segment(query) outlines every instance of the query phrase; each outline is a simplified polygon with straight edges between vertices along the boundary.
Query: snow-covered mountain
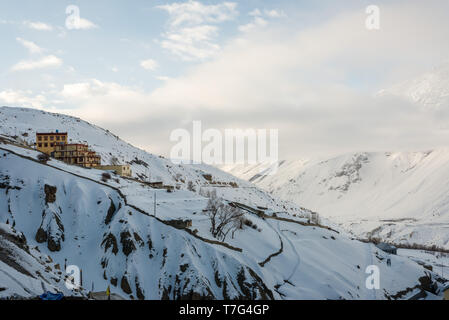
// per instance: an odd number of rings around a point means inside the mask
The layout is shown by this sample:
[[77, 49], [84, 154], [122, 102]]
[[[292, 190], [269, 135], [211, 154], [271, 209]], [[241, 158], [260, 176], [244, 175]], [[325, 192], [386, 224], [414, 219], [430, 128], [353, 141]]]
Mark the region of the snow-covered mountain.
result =
[[323, 216], [341, 224], [348, 231], [362, 238], [376, 237], [397, 243], [435, 245], [449, 249], [449, 148], [425, 152], [369, 153], [350, 154], [322, 161], [285, 161], [280, 163], [279, 171], [272, 175], [260, 176], [257, 167], [246, 167], [223, 168], [233, 174], [251, 181], [258, 186], [270, 192], [276, 197], [291, 201], [318, 212]]
[[405, 81], [395, 85], [390, 88], [381, 91], [379, 95], [393, 95], [405, 98], [424, 107], [426, 109], [434, 111], [449, 108], [449, 59], [447, 62], [424, 74], [418, 76], [410, 80]]
[[[434, 245], [449, 249], [449, 154], [449, 148], [440, 148], [432, 151], [416, 152], [389, 152], [348, 154], [329, 159], [282, 161], [278, 171], [271, 175], [261, 175], [258, 166], [228, 166], [221, 169], [250, 182], [268, 191], [274, 196], [308, 208], [339, 224], [346, 230], [359, 237], [365, 238], [374, 237], [397, 243], [409, 244]], [[413, 102], [424, 111], [437, 115], [449, 111], [449, 60], [428, 72], [379, 92], [379, 96], [395, 96]]]
[[[77, 265], [82, 271], [82, 288], [77, 295], [85, 295], [88, 290], [104, 291], [109, 284], [113, 292], [130, 299], [178, 299], [182, 298], [249, 299], [406, 299], [417, 287], [436, 292], [428, 285], [438, 277], [411, 259], [386, 254], [369, 243], [362, 243], [326, 226], [311, 224], [309, 211], [287, 201], [281, 201], [251, 184], [212, 167], [174, 165], [168, 160], [149, 154], [122, 141], [107, 131], [75, 118], [26, 109], [0, 108], [0, 298], [13, 296], [32, 297], [46, 290], [57, 290], [68, 294], [64, 284], [64, 265]], [[105, 177], [102, 171], [71, 166], [53, 159], [46, 161], [39, 159], [40, 153], [25, 144], [33, 142], [35, 130], [66, 130], [74, 141], [87, 141], [105, 160], [115, 157], [132, 165], [133, 172], [146, 180], [150, 177], [178, 187], [172, 192], [152, 188], [145, 183], [117, 176]], [[211, 232], [211, 223], [207, 215], [208, 199], [203, 196], [208, 191], [215, 191], [225, 204], [240, 205], [244, 210], [244, 224], [224, 240], [214, 238]], [[366, 289], [366, 266], [375, 264], [380, 268], [381, 290]], [[179, 220], [192, 220], [185, 226], [179, 226]], [[387, 266], [388, 257], [393, 264]], [[153, 204], [156, 195], [156, 212]]]

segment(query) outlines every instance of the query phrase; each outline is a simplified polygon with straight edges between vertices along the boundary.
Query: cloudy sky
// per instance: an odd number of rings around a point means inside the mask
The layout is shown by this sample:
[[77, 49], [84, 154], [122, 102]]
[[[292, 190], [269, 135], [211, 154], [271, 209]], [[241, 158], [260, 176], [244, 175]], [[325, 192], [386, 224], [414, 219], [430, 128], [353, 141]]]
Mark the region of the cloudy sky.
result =
[[[153, 153], [168, 155], [173, 144], [169, 140], [170, 133], [177, 128], [191, 129], [193, 120], [201, 120], [204, 128], [279, 129], [280, 158], [297, 158], [338, 154], [355, 151], [420, 150], [445, 145], [449, 137], [449, 117], [443, 117], [399, 97], [376, 95], [379, 91], [428, 71], [449, 59], [449, 1], [440, 0], [337, 1], [333, 0], [279, 0], [212, 1], [88, 0], [19, 0], [0, 2], [0, 105], [29, 107], [75, 115], [113, 131], [124, 139]], [[368, 5], [377, 5], [380, 9], [380, 30], [368, 30], [365, 25]], [[80, 19], [72, 19], [79, 10]]]

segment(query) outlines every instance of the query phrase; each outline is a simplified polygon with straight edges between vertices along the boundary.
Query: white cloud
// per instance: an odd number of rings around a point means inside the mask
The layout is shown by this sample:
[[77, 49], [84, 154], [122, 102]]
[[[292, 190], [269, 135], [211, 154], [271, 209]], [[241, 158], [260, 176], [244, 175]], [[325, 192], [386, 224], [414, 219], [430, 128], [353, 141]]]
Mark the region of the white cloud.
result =
[[[449, 139], [448, 132], [435, 125], [435, 115], [423, 114], [413, 106], [401, 100], [373, 98], [371, 94], [377, 91], [377, 86], [384, 86], [392, 79], [403, 78], [411, 70], [419, 71], [433, 61], [437, 62], [449, 55], [449, 23], [445, 14], [449, 8], [449, 2], [438, 2], [433, 6], [414, 0], [405, 7], [401, 5], [387, 5], [383, 8], [382, 28], [381, 32], [370, 32], [364, 26], [366, 16], [363, 10], [342, 14], [312, 28], [296, 29], [289, 23], [285, 28], [257, 30], [227, 44], [216, 58], [198, 66], [182, 77], [169, 80], [151, 95], [152, 105], [160, 106], [174, 114], [184, 114], [218, 128], [228, 127], [279, 128], [284, 156], [301, 153], [338, 153], [346, 151], [431, 148]], [[369, 85], [374, 91], [367, 93], [357, 87]]]
[[239, 26], [239, 30], [242, 32], [249, 32], [257, 28], [264, 27], [268, 25], [268, 21], [258, 16], [256, 16], [253, 21], [254, 22], [248, 23], [249, 24]]
[[267, 17], [274, 18], [280, 18], [285, 17], [287, 16], [285, 12], [281, 10], [278, 10], [274, 9], [272, 10], [264, 10], [264, 12]]
[[170, 16], [168, 30], [162, 34], [163, 38], [160, 42], [162, 47], [170, 51], [182, 59], [187, 61], [198, 60], [209, 58], [219, 51], [220, 47], [216, 42], [216, 38], [218, 35], [218, 27], [212, 24], [217, 24], [234, 19], [238, 14], [236, 3], [226, 2], [215, 5], [206, 5], [196, 1], [189, 0], [188, 2], [180, 3], [174, 3], [156, 7], [168, 12]]
[[167, 11], [170, 16], [170, 23], [173, 28], [183, 24], [192, 25], [197, 25], [205, 23], [219, 23], [234, 19], [238, 14], [236, 9], [237, 3], [227, 2], [215, 5], [205, 5], [200, 2], [190, 0], [183, 3], [174, 3], [166, 5], [157, 6], [157, 8]]
[[251, 16], [261, 16], [262, 14], [262, 12], [257, 8], [255, 9], [248, 14]]
[[[301, 29], [290, 24], [242, 34], [222, 47], [221, 54], [208, 61], [194, 66], [182, 77], [165, 79], [158, 89], [150, 93], [137, 88], [93, 80], [66, 85], [61, 93], [66, 105], [77, 106], [71, 113], [114, 130], [119, 128], [122, 136], [130, 135], [143, 146], [151, 140], [151, 150], [168, 153], [170, 146], [168, 139], [171, 130], [183, 126], [191, 120], [202, 120], [205, 126], [219, 129], [230, 128], [279, 128], [281, 158], [345, 152], [431, 148], [439, 144], [447, 144], [449, 131], [442, 130], [435, 123], [434, 115], [422, 112], [412, 105], [399, 99], [373, 97], [372, 93], [392, 79], [402, 79], [410, 72], [417, 72], [432, 62], [449, 56], [449, 22], [445, 14], [449, 9], [447, 1], [427, 3], [410, 0], [407, 5], [385, 5], [382, 10], [382, 29], [378, 32], [367, 31], [364, 24], [366, 16], [363, 10], [345, 13], [320, 24]], [[449, 116], [438, 120], [449, 123]]]
[[40, 94], [32, 97], [32, 92], [22, 91], [15, 91], [10, 89], [0, 92], [0, 100], [1, 102], [10, 106], [31, 107], [35, 108], [42, 109], [44, 104], [47, 102], [46, 97]]
[[148, 60], [141, 61], [140, 66], [146, 70], [154, 71], [158, 66], [157, 62], [155, 60], [151, 59], [146, 59]]
[[62, 60], [59, 58], [53, 55], [49, 55], [42, 58], [38, 60], [27, 60], [21, 61], [15, 65], [10, 69], [13, 71], [22, 71], [40, 69], [52, 67], [58, 67], [62, 65]]
[[77, 106], [77, 108], [68, 111], [69, 113], [99, 123], [122, 123], [128, 121], [132, 121], [139, 118], [139, 115], [147, 114], [151, 111], [149, 94], [139, 89], [125, 86], [111, 82], [105, 82], [95, 79], [91, 79], [84, 82], [65, 84], [60, 94], [61, 98], [66, 101], [66, 105]]
[[239, 30], [242, 32], [248, 32], [256, 30], [256, 29], [266, 27], [269, 23], [270, 22], [266, 19], [274, 19], [279, 18], [286, 17], [286, 15], [284, 11], [280, 10], [272, 9], [274, 10], [267, 10], [265, 9], [263, 13], [257, 8], [256, 8], [248, 14], [248, 15], [253, 17], [253, 21], [247, 24], [239, 26]]
[[79, 18], [71, 20], [68, 26], [69, 29], [80, 30], [87, 30], [91, 29], [98, 28], [98, 26], [92, 22], [84, 18], [79, 17]]
[[42, 31], [52, 31], [53, 29], [54, 28], [50, 25], [46, 23], [40, 22], [36, 22], [27, 21], [23, 22], [24, 25], [31, 29]]
[[35, 42], [25, 40], [21, 38], [16, 38], [16, 40], [26, 48], [29, 52], [33, 54], [40, 53], [44, 50], [34, 43]]
[[216, 26], [206, 25], [201, 25], [199, 26], [189, 27], [183, 28], [174, 32], [169, 32], [165, 34], [165, 39], [161, 42], [161, 46], [186, 61], [190, 61], [198, 59], [205, 59], [211, 57], [219, 51], [220, 46], [213, 41], [218, 32], [218, 28]]

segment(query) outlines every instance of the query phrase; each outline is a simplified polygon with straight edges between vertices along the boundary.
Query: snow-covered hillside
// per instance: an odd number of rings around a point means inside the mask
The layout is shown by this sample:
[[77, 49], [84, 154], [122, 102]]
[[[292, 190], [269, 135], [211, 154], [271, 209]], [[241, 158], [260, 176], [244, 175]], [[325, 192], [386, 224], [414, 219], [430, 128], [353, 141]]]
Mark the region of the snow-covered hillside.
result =
[[257, 206], [268, 207], [276, 211], [287, 211], [293, 214], [307, 215], [308, 213], [299, 206], [286, 201], [275, 199], [267, 192], [257, 188], [252, 184], [214, 167], [206, 165], [174, 165], [170, 160], [160, 156], [154, 155], [131, 145], [110, 132], [80, 119], [65, 115], [24, 108], [0, 107], [0, 135], [11, 137], [33, 146], [35, 142], [35, 131], [54, 131], [67, 132], [70, 142], [77, 143], [86, 143], [102, 157], [102, 164], [109, 164], [112, 158], [118, 159], [120, 163], [129, 163], [134, 177], [147, 182], [161, 182], [165, 185], [175, 187], [180, 190], [191, 190], [197, 193], [216, 187], [219, 193], [225, 193], [227, 198], [233, 201], [250, 202]]
[[184, 166], [175, 165], [170, 161], [162, 157], [150, 154], [125, 142], [110, 132], [80, 119], [65, 115], [45, 112], [33, 109], [0, 107], [0, 134], [17, 137], [32, 145], [35, 141], [35, 132], [59, 131], [68, 133], [69, 143], [88, 143], [90, 147], [102, 156], [102, 164], [106, 165], [110, 164], [112, 158], [117, 158], [120, 163], [127, 163], [131, 165], [133, 176], [142, 178], [146, 181], [159, 182], [174, 186], [178, 184], [185, 186], [190, 181], [195, 185], [200, 185], [208, 181], [204, 179], [202, 170], [207, 168], [207, 173], [212, 173], [215, 181], [225, 184], [239, 180], [212, 167], [202, 166], [196, 166], [194, 170]]
[[82, 291], [78, 292], [70, 291], [63, 285], [65, 282], [65, 274], [61, 270], [61, 265], [54, 263], [50, 256], [41, 253], [37, 247], [30, 247], [24, 235], [13, 228], [7, 219], [8, 224], [0, 223], [0, 297], [35, 297], [47, 291], [60, 291], [67, 295], [83, 297], [87, 293]]
[[258, 177], [258, 168], [226, 168], [229, 172], [248, 180], [272, 193], [276, 197], [295, 202], [339, 223], [347, 230], [360, 237], [377, 237], [398, 243], [437, 245], [449, 249], [449, 148], [425, 152], [373, 153], [350, 154], [322, 161], [282, 161], [277, 174]]
[[[67, 264], [78, 266], [82, 270], [84, 290], [104, 291], [109, 284], [113, 292], [127, 298], [148, 299], [204, 298], [295, 299], [404, 299], [418, 286], [428, 289], [428, 280], [434, 281], [437, 276], [406, 257], [391, 256], [379, 250], [372, 244], [362, 243], [329, 228], [308, 223], [309, 211], [287, 202], [280, 201], [249, 183], [244, 182], [216, 169], [205, 170], [209, 167], [174, 166], [168, 161], [136, 149], [100, 129], [69, 117], [53, 115], [30, 110], [1, 108], [0, 163], [0, 230], [8, 230], [0, 232], [0, 262], [4, 273], [0, 272], [0, 298], [15, 294], [25, 297], [36, 296], [43, 281], [45, 289], [65, 291], [58, 269]], [[181, 187], [173, 192], [152, 188], [143, 183], [115, 176], [105, 179], [102, 171], [71, 166], [52, 159], [45, 163], [39, 160], [39, 152], [19, 145], [11, 135], [31, 139], [33, 127], [31, 119], [40, 117], [54, 119], [47, 128], [61, 129], [65, 123], [71, 136], [86, 140], [98, 151], [131, 160], [136, 156], [147, 164], [150, 175], [154, 171], [163, 178], [165, 183], [180, 183]], [[222, 242], [212, 236], [210, 221], [205, 211], [209, 201], [195, 189], [214, 190], [227, 202], [237, 202], [254, 209], [262, 210], [263, 214], [245, 210], [246, 224]], [[381, 289], [373, 291], [365, 287], [366, 278], [365, 267], [375, 264], [380, 268]], [[172, 223], [179, 219], [190, 219], [192, 224], [181, 228]], [[195, 180], [194, 188], [189, 190], [177, 180]], [[213, 181], [202, 181], [204, 171], [213, 173]], [[4, 240], [4, 234], [16, 234], [20, 241]], [[143, 165], [133, 163], [133, 170], [144, 172]], [[14, 243], [26, 243], [27, 251]], [[18, 267], [26, 264], [30, 260], [25, 272]], [[157, 203], [155, 213], [153, 200], [156, 193]], [[6, 255], [2, 254], [5, 247], [11, 248]], [[387, 266], [387, 258], [391, 258], [392, 266]], [[132, 154], [128, 155], [120, 147], [126, 148]], [[233, 182], [237, 184], [229, 185], [224, 182]]]

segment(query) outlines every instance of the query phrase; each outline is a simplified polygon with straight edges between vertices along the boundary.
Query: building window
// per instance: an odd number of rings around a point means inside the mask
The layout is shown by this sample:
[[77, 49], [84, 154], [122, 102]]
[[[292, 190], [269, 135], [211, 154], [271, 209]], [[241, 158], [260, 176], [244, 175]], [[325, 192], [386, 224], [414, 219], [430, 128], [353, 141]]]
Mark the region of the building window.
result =
[[38, 138], [38, 141], [42, 141], [42, 137], [40, 135]]
[[50, 146], [53, 147], [54, 147], [54, 143], [51, 143]]
[[42, 147], [42, 143], [40, 143], [39, 142], [38, 147]]
[[56, 136], [56, 140], [59, 141], [60, 140], [60, 136]]
[[44, 147], [48, 147], [48, 143], [44, 143]]
[[46, 141], [48, 141], [48, 136], [45, 136], [44, 139]]
[[54, 136], [50, 136], [50, 140], [53, 141], [54, 140]]

